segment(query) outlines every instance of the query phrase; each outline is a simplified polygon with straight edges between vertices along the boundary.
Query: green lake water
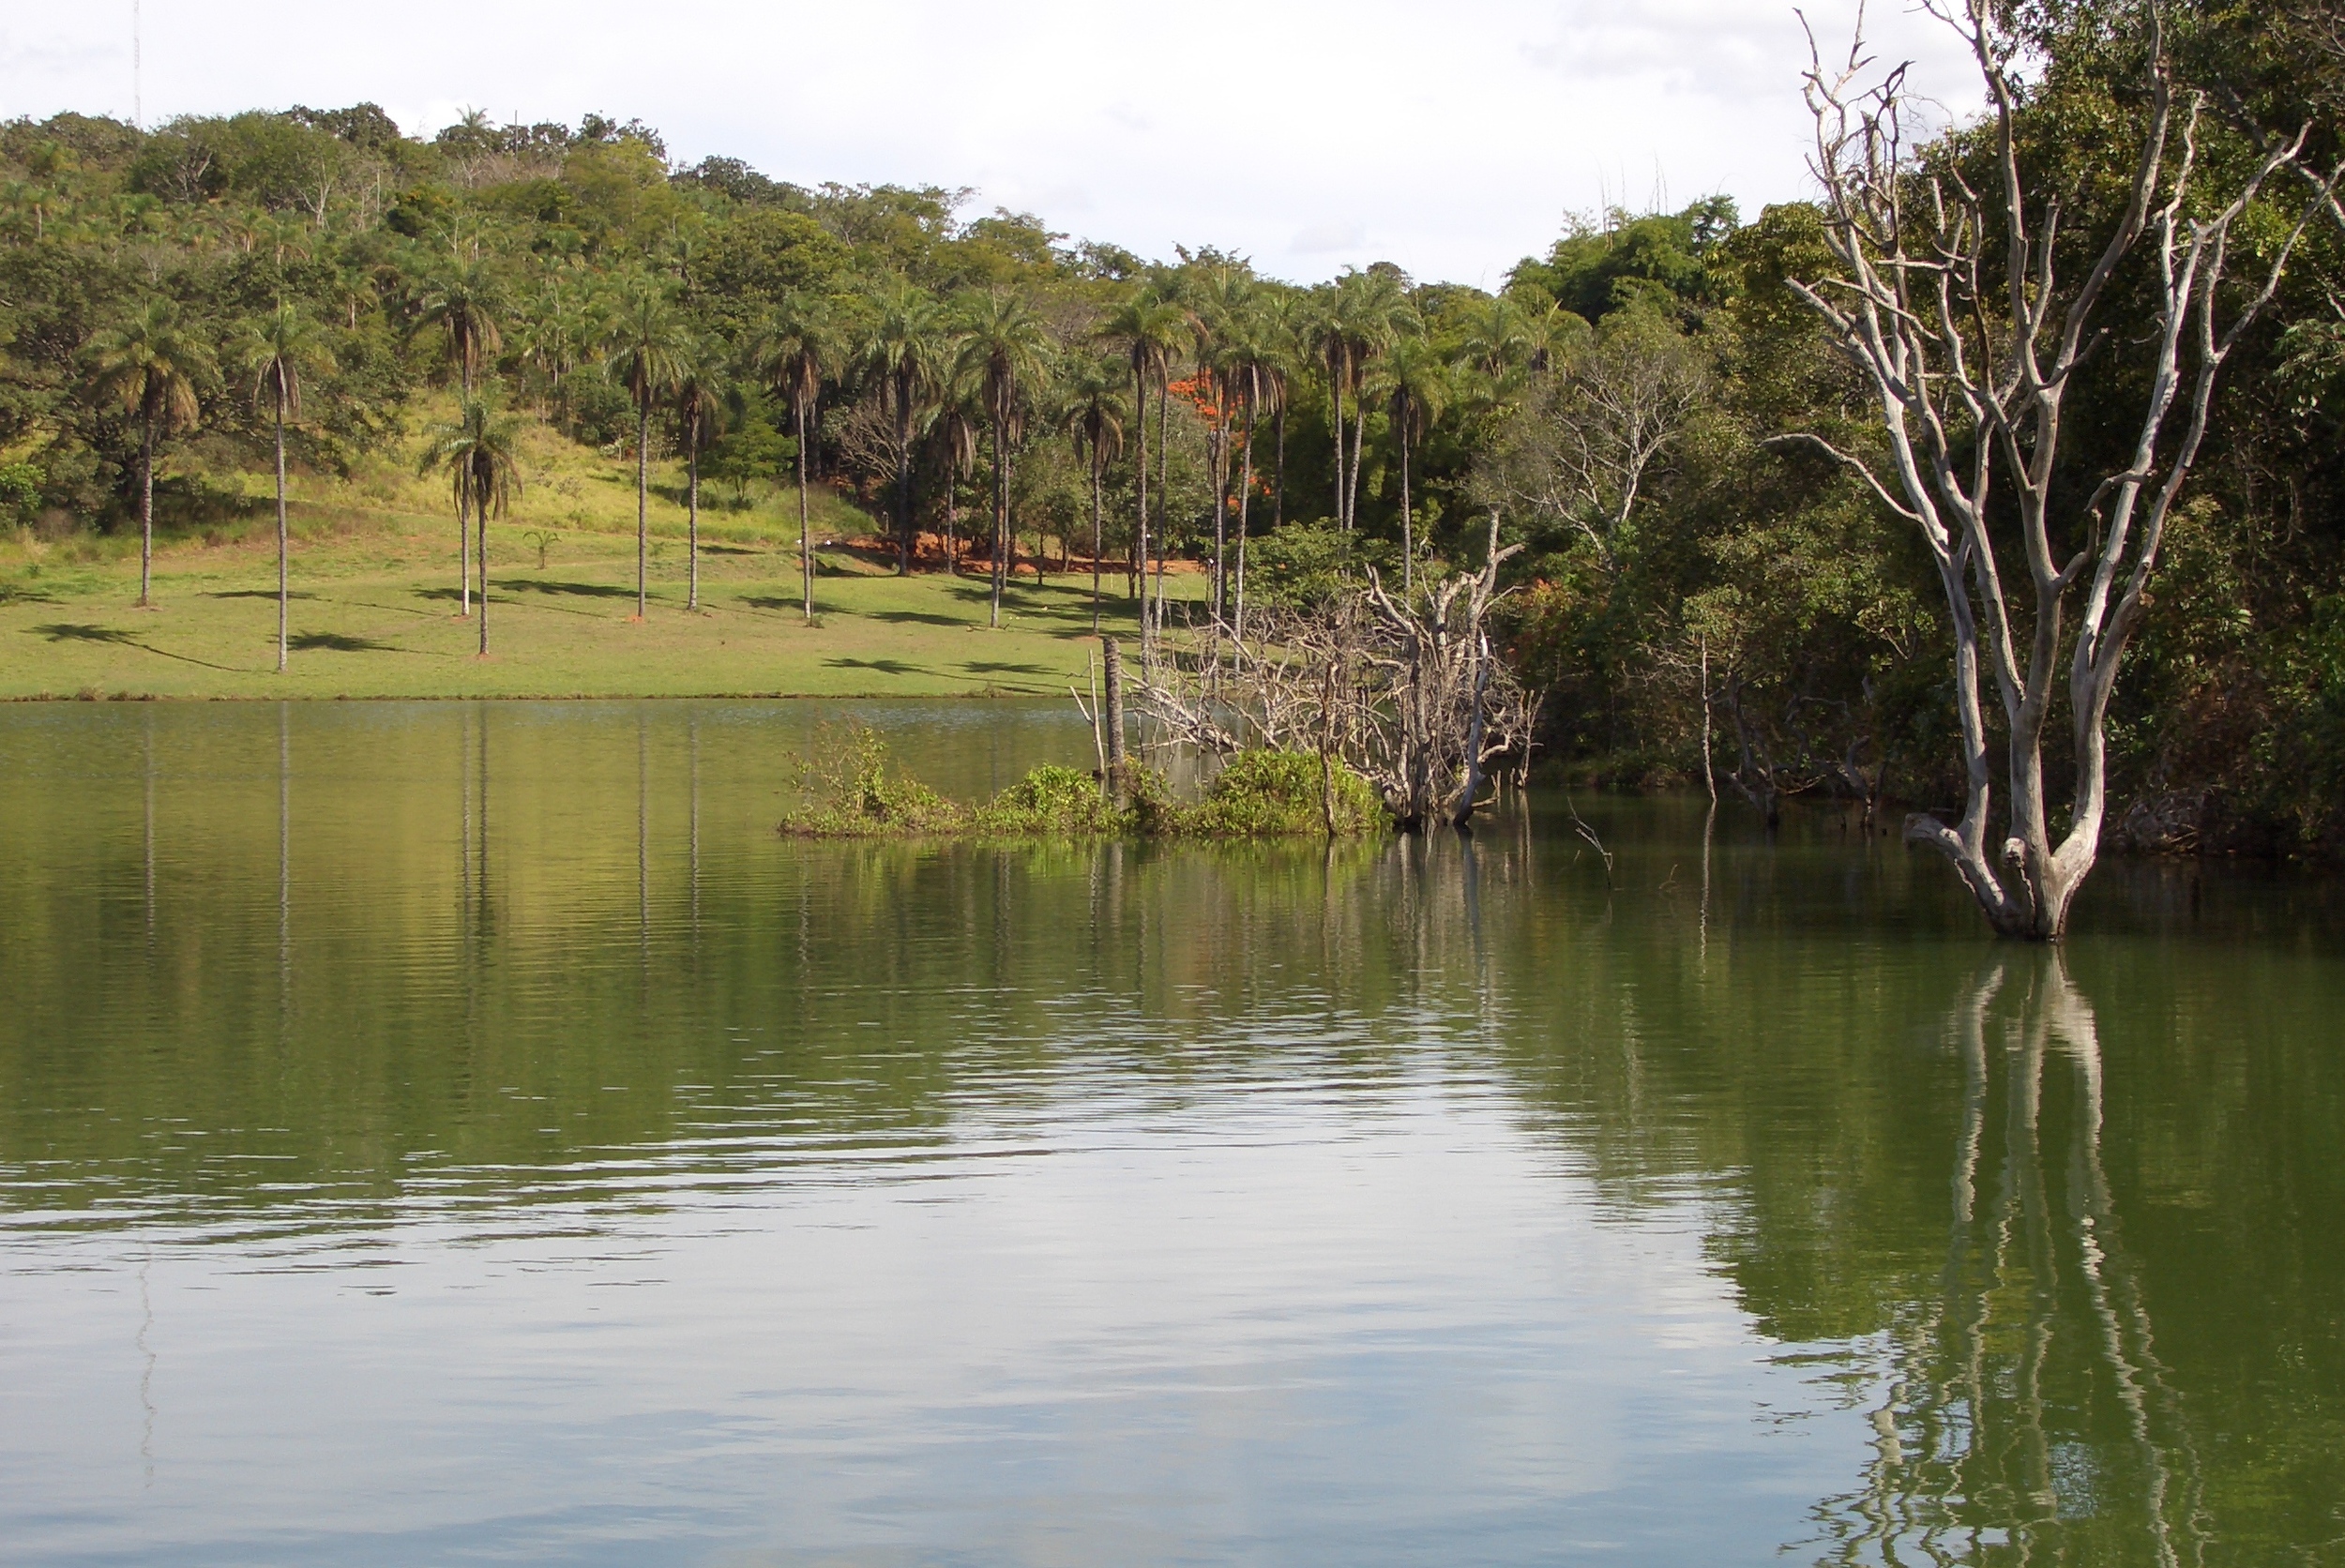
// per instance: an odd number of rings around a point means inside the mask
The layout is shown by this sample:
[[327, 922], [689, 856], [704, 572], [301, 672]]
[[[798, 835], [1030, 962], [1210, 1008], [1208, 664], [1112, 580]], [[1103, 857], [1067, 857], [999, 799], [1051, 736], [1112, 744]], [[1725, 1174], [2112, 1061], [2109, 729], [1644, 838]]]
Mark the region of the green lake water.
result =
[[2178, 865], [2104, 866], [2059, 956], [1989, 942], [1942, 867], [1818, 813], [1768, 838], [1732, 807], [1581, 799], [1615, 859], [1609, 876], [1557, 799], [1509, 800], [1473, 838], [1266, 847], [878, 845], [791, 842], [774, 833], [796, 763], [859, 713], [926, 778], [968, 796], [1092, 748], [1070, 705], [665, 703], [23, 705], [0, 724], [0, 1560], [29, 1563], [1165, 1564], [2345, 1563], [2345, 899], [2317, 878]]

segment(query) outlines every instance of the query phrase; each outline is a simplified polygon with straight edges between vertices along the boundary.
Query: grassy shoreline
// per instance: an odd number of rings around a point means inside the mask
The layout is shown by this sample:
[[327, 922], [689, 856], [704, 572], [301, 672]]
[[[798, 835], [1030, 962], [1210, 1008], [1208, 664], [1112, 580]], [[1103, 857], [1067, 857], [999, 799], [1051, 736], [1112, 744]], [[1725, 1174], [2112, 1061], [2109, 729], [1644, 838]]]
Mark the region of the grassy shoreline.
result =
[[[274, 499], [267, 476], [227, 466], [186, 470], [214, 499], [211, 524], [157, 536], [154, 609], [139, 610], [136, 531], [0, 539], [0, 701], [144, 700], [341, 700], [1058, 696], [1085, 683], [1093, 654], [1089, 574], [1036, 577], [1028, 564], [1005, 597], [1002, 627], [990, 627], [986, 580], [929, 570], [900, 578], [868, 515], [825, 488], [811, 494], [818, 624], [804, 624], [794, 490], [776, 485], [729, 497], [704, 486], [698, 609], [688, 609], [681, 466], [654, 464], [647, 615], [637, 621], [634, 465], [533, 428], [524, 439], [525, 485], [511, 515], [490, 524], [490, 656], [477, 657], [477, 620], [461, 614], [456, 523], [439, 482], [418, 478], [402, 442], [345, 475], [293, 476], [289, 670], [277, 673]], [[1130, 626], [1135, 613], [1116, 572], [1106, 582], [1107, 630]], [[1201, 580], [1176, 571], [1172, 592], [1193, 596]]]

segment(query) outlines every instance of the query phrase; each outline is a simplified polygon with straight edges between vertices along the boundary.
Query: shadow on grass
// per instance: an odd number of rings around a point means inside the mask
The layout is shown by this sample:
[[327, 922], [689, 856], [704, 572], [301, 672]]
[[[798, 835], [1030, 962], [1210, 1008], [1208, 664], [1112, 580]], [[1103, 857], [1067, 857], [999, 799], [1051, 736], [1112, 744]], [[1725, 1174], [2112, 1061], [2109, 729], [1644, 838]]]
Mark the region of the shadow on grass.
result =
[[137, 640], [127, 630], [78, 623], [50, 623], [26, 628], [32, 633], [42, 636], [53, 643], [75, 642], [113, 645], [132, 648], [160, 656], [214, 670], [237, 672], [237, 667], [219, 664], [161, 649]]
[[[258, 599], [276, 600], [278, 596], [275, 590], [262, 589], [214, 591], [207, 592], [204, 596], [219, 599]], [[305, 591], [290, 591], [287, 596], [291, 599], [301, 600], [314, 599], [317, 595]]]
[[964, 661], [961, 668], [980, 674], [1005, 674], [1047, 675], [1054, 673], [1050, 668], [1031, 663], [1012, 663], [993, 661]]
[[[494, 586], [507, 592], [529, 592], [559, 596], [633, 599], [637, 591], [632, 585], [586, 583], [562, 580], [508, 579], [496, 580]], [[648, 596], [656, 599], [661, 596], [654, 593]]]
[[17, 584], [0, 584], [0, 605], [23, 603], [55, 603], [54, 596], [45, 590], [29, 588]]
[[934, 675], [940, 673], [929, 667], [893, 658], [869, 659], [840, 657], [825, 660], [829, 668], [867, 670], [897, 676], [916, 675]]
[[127, 630], [104, 627], [93, 625], [69, 623], [52, 623], [27, 628], [53, 642], [74, 641], [135, 646], [140, 646]]
[[701, 553], [721, 555], [756, 555], [765, 553], [762, 549], [704, 542], [700, 546]]
[[368, 638], [336, 633], [314, 632], [294, 635], [288, 641], [289, 649], [299, 651], [380, 652], [411, 653], [416, 650], [403, 649]]

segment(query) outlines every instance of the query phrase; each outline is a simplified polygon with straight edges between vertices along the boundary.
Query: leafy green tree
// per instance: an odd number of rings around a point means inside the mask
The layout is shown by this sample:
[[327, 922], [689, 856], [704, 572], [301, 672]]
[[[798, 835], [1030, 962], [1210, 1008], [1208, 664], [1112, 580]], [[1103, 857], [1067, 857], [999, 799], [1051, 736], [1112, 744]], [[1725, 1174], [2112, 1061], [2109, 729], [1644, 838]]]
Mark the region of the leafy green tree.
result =
[[272, 415], [278, 565], [278, 604], [277, 669], [282, 673], [288, 663], [288, 569], [289, 534], [286, 501], [285, 429], [287, 418], [299, 416], [303, 372], [331, 369], [333, 361], [319, 326], [295, 307], [280, 303], [271, 314], [246, 324], [238, 342], [238, 358], [253, 378], [256, 397], [265, 400]]
[[88, 348], [96, 397], [121, 408], [139, 424], [139, 505], [141, 535], [140, 608], [151, 608], [154, 456], [158, 438], [195, 425], [201, 415], [201, 393], [218, 382], [218, 362], [211, 347], [176, 302], [165, 296], [149, 296], [93, 338]]
[[613, 379], [626, 389], [637, 412], [638, 549], [638, 619], [647, 613], [648, 452], [652, 411], [682, 386], [698, 349], [676, 302], [674, 286], [667, 280], [640, 273], [627, 279], [618, 291], [606, 340], [607, 365]]

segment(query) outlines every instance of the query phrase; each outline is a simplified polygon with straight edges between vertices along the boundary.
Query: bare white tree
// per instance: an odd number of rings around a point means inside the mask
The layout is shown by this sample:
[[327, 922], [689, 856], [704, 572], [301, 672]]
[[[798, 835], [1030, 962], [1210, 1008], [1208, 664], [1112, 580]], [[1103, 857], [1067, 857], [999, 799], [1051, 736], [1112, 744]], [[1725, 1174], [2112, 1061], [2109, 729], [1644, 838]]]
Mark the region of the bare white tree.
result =
[[1538, 381], [1523, 406], [1515, 412], [1478, 475], [1477, 494], [1520, 517], [1576, 532], [1589, 541], [1605, 571], [1614, 570], [1620, 541], [1656, 465], [1683, 433], [1706, 395], [1707, 376], [1699, 350], [1668, 324], [1636, 310], [1610, 318], [1600, 333], [1572, 347], [1559, 367], [1560, 374]]
[[1396, 822], [1411, 831], [1441, 824], [1463, 828], [1485, 800], [1494, 760], [1527, 756], [1539, 703], [1491, 645], [1488, 616], [1500, 596], [1499, 569], [1521, 547], [1498, 545], [1497, 513], [1492, 512], [1485, 564], [1479, 571], [1457, 571], [1396, 596], [1371, 574], [1365, 588], [1349, 588], [1328, 606], [1309, 612], [1256, 611], [1243, 638], [1219, 626], [1184, 638], [1168, 631], [1142, 674], [1134, 705], [1174, 742], [1223, 756], [1250, 746], [1310, 752], [1344, 762], [1369, 779]]
[[[1791, 435], [1860, 472], [1884, 505], [1916, 526], [1931, 556], [1949, 611], [1967, 798], [1959, 822], [1911, 816], [1905, 837], [1946, 855], [2000, 934], [2054, 941], [2097, 854], [2106, 804], [2105, 720], [2127, 646], [2141, 620], [2164, 528], [2199, 453], [2217, 377], [2231, 352], [2273, 296], [2294, 246], [2344, 170], [2311, 177], [2320, 194], [2258, 259], [2257, 277], [2225, 287], [2234, 225], [2282, 172], [2297, 167], [2307, 131], [2269, 139], [2239, 159], [2204, 158], [2201, 98], [2175, 84], [2157, 0], [2128, 8], [2144, 63], [2121, 210], [2070, 212], [2061, 191], [2035, 189], [2020, 146], [2022, 48], [1995, 0], [1924, 0], [1968, 45], [1987, 90], [1986, 177], [1974, 189], [1945, 141], [1918, 150], [1907, 143], [1911, 101], [1902, 67], [1880, 71], [1857, 37], [1844, 64], [1828, 68], [1817, 52], [1806, 78], [1832, 273], [1792, 285], [1830, 327], [1866, 381], [1883, 423], [1887, 470], [1811, 435]], [[2062, 471], [2065, 402], [2088, 357], [2140, 354], [2134, 384], [2144, 388], [2128, 463], [2078, 495]], [[2044, 746], [2060, 697], [2064, 661], [2076, 776], [2067, 832], [2052, 842]], [[1979, 668], [1984, 660], [2001, 703], [2011, 799], [1999, 854], [1989, 849], [1994, 790]], [[2110, 321], [2111, 284], [2128, 265], [2148, 279], [2149, 315]], [[2061, 274], [2067, 228], [2106, 229], [2080, 280]], [[2016, 518], [2017, 581], [2009, 585], [1989, 517]], [[2216, 188], [2216, 165], [2240, 169]]]

